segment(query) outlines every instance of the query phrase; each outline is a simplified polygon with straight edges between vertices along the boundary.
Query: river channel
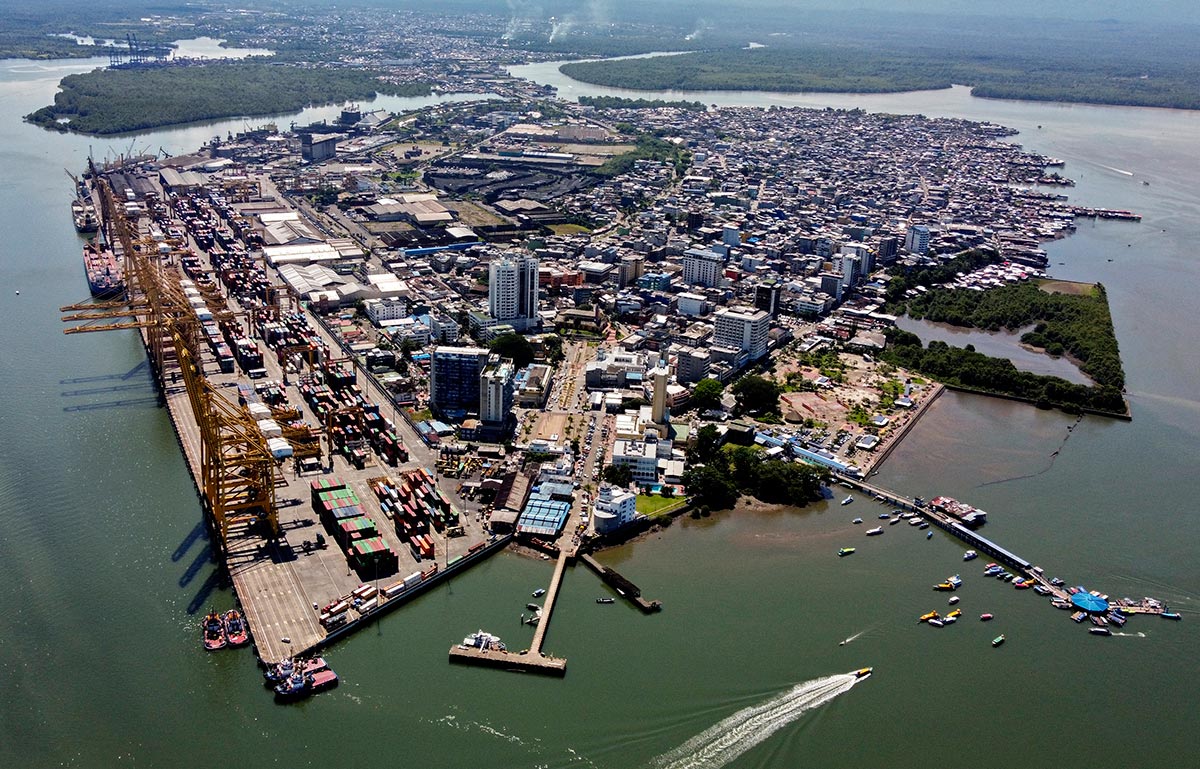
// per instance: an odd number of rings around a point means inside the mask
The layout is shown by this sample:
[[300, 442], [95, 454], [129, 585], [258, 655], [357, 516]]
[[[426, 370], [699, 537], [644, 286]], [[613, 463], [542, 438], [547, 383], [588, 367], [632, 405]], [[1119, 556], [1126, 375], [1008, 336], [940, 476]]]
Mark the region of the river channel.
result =
[[[726, 765], [736, 767], [927, 766], [930, 761], [1094, 768], [1098, 766], [1176, 767], [1194, 752], [1194, 690], [1200, 684], [1195, 459], [1200, 432], [1200, 360], [1191, 311], [1200, 283], [1194, 244], [1199, 241], [1200, 113], [972, 99], [963, 89], [882, 96], [755, 94], [663, 94], [721, 104], [831, 106], [958, 116], [1012, 125], [1029, 149], [1063, 158], [1079, 203], [1138, 210], [1142, 223], [1082, 223], [1076, 236], [1048, 245], [1053, 277], [1105, 283], [1128, 376], [1134, 421], [1082, 419], [988, 398], [945, 394], [884, 464], [876, 481], [911, 494], [957, 496], [990, 512], [986, 534], [1057, 575], [1113, 595], [1157, 596], [1186, 614], [1183, 623], [1135, 617], [1118, 637], [1096, 639], [1036, 597], [980, 576], [978, 562], [963, 564], [960, 543], [897, 526], [870, 540], [848, 519], [881, 511], [870, 501], [682, 520], [664, 532], [604, 554], [666, 608], [647, 618], [624, 604], [597, 605], [605, 590], [582, 566], [567, 574], [545, 649], [570, 660], [565, 680], [448, 666], [447, 647], [480, 627], [520, 649], [531, 634], [517, 619], [531, 591], [548, 581], [551, 564], [502, 554], [328, 651], [344, 684], [299, 706], [277, 707], [261, 686], [250, 653], [204, 654], [197, 643], [198, 611], [231, 606], [232, 597], [215, 583], [196, 497], [165, 412], [156, 406], [141, 348], [132, 331], [63, 337], [57, 308], [86, 296], [64, 167], [77, 173], [87, 158], [149, 146], [178, 154], [245, 124], [237, 119], [110, 140], [56, 134], [24, 124], [19, 117], [51, 101], [58, 78], [101, 61], [0, 62], [0, 412], [0, 765], [207, 767], [218, 761], [296, 766], [365, 765], [618, 768], [647, 766], [725, 719], [814, 679], [873, 665], [876, 675], [794, 720]], [[930, 584], [962, 572], [964, 622], [938, 631], [916, 622], [917, 615], [946, 605]], [[613, 91], [566, 82], [553, 65], [516, 70], [572, 96]], [[1009, 643], [995, 650], [988, 641], [1002, 631]], [[859, 549], [852, 558], [834, 556], [842, 545]], [[988, 626], [973, 619], [985, 610], [997, 616]], [[306, 123], [321, 110], [285, 118]]]

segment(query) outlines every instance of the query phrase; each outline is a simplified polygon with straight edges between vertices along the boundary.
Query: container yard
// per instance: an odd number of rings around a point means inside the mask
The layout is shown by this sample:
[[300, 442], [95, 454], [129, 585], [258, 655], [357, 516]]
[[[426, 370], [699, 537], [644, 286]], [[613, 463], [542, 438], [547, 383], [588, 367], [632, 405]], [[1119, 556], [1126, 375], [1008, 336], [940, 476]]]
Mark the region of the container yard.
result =
[[404, 421], [397, 422], [388, 400], [350, 361], [336, 357], [337, 344], [250, 252], [260, 244], [256, 233], [230, 203], [246, 189], [210, 189], [167, 195], [153, 182], [158, 193], [130, 207], [115, 194], [122, 181], [92, 172], [106, 239], [124, 262], [127, 294], [110, 302], [67, 306], [68, 332], [139, 328], [179, 440], [204, 505], [214, 542], [248, 621], [259, 660], [268, 665], [320, 648], [503, 547], [509, 539], [492, 536], [474, 516], [463, 515], [440, 485], [433, 459]]

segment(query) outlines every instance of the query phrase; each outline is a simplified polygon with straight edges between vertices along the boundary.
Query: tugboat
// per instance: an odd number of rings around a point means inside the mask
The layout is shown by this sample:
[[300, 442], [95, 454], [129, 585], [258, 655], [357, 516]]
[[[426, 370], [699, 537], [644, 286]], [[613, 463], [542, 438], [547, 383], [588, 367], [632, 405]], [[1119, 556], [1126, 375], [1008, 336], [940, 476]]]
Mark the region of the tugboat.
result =
[[317, 657], [301, 661], [297, 664], [296, 660], [289, 658], [267, 668], [263, 673], [265, 684], [272, 687], [284, 682], [294, 674], [298, 672], [304, 675], [311, 675], [327, 669], [327, 664], [323, 657]]
[[311, 693], [310, 688], [313, 678], [309, 675], [296, 671], [285, 680], [274, 687], [275, 696], [277, 701], [294, 701], [307, 696]]
[[205, 618], [202, 624], [202, 641], [206, 650], [215, 651], [224, 648], [227, 644], [222, 617], [216, 612], [210, 612]]
[[1001, 645], [1005, 642], [1006, 638], [1004, 634], [1002, 634], [992, 640], [992, 646], [997, 647]]
[[224, 630], [228, 641], [228, 645], [232, 647], [238, 647], [246, 645], [249, 641], [248, 626], [241, 614], [238, 610], [234, 609], [225, 613], [223, 620]]

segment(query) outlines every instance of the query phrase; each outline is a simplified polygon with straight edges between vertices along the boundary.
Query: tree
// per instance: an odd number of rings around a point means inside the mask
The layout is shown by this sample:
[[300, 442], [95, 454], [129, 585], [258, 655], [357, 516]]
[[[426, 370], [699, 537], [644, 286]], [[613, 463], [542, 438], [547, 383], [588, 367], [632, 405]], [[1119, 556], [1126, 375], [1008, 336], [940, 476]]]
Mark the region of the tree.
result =
[[604, 468], [602, 476], [606, 482], [622, 488], [629, 486], [633, 481], [632, 469], [627, 465], [610, 464]]
[[746, 375], [733, 385], [732, 390], [737, 400], [737, 409], [739, 413], [762, 414], [779, 414], [779, 385], [772, 380], [756, 375]]
[[719, 455], [722, 437], [716, 426], [706, 425], [697, 432], [696, 441], [688, 453], [688, 459], [690, 464], [707, 464], [713, 462]]
[[532, 344], [522, 335], [513, 333], [499, 335], [490, 343], [489, 348], [492, 352], [499, 354], [503, 358], [512, 359], [514, 364], [518, 369], [526, 367], [533, 361], [534, 355]]
[[562, 361], [565, 356], [563, 352], [563, 341], [561, 337], [555, 334], [551, 334], [543, 337], [542, 344], [547, 360], [551, 363], [556, 365]]
[[720, 399], [724, 389], [724, 385], [719, 380], [711, 378], [706, 378], [697, 383], [693, 391], [690, 402], [699, 413], [712, 409], [719, 409], [721, 405]]
[[720, 468], [709, 466], [696, 466], [686, 470], [682, 479], [690, 497], [695, 501], [702, 502], [704, 506], [719, 510], [733, 507], [739, 496], [739, 490], [730, 478]]

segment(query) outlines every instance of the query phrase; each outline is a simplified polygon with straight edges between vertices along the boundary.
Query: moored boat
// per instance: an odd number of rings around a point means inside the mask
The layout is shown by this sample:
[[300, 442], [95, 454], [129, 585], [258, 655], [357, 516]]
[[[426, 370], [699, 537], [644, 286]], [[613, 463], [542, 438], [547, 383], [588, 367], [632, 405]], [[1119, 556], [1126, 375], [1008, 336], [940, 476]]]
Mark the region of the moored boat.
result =
[[993, 619], [994, 615], [990, 613], [984, 613], [980, 615], [980, 621], [989, 621]]
[[993, 639], [992, 644], [993, 647], [997, 647], [1001, 645], [1005, 642], [1006, 638], [1004, 634], [1002, 634], [997, 637]]
[[227, 644], [223, 622], [220, 614], [216, 612], [209, 612], [202, 623], [202, 641], [206, 650], [213, 651], [224, 648]]
[[295, 673], [298, 672], [303, 675], [310, 675], [327, 669], [327, 663], [323, 657], [318, 656], [312, 658], [300, 660], [289, 658], [267, 668], [264, 672], [264, 680], [267, 685], [274, 686], [285, 681]]
[[839, 549], [837, 553], [839, 557], [843, 557], [854, 553], [856, 548], [850, 547], [844, 547]]
[[224, 630], [229, 645], [235, 647], [243, 646], [249, 642], [248, 626], [240, 611], [233, 609], [224, 614], [223, 619]]
[[540, 597], [546, 593], [546, 588], [539, 588], [533, 592], [532, 597], [536, 598]]
[[962, 615], [962, 611], [959, 609], [955, 609], [948, 614], [946, 618], [956, 618]]
[[1110, 629], [1106, 627], [1099, 627], [1095, 627], [1089, 628], [1089, 633], [1100, 636], [1112, 636], [1112, 633]]
[[952, 591], [955, 589], [953, 585], [948, 582], [941, 582], [943, 583], [938, 583], [933, 586], [933, 589], [937, 591]]
[[856, 518], [852, 520], [852, 524], [860, 524], [863, 522], [863, 518]]
[[882, 527], [876, 527], [866, 531], [866, 536], [872, 536], [881, 535], [884, 531]]
[[1169, 611], [1163, 611], [1160, 616], [1165, 619], [1168, 619], [1178, 621], [1182, 619], [1182, 615], [1177, 612]]
[[126, 287], [122, 264], [113, 252], [88, 243], [83, 250], [85, 273], [91, 294], [98, 298], [113, 297], [122, 294]]
[[935, 627], [940, 628], [944, 627], [945, 622], [941, 619], [936, 618], [928, 620], [928, 624]]
[[926, 622], [939, 617], [938, 611], [932, 611], [922, 615], [918, 619], [919, 622]]
[[854, 499], [852, 495], [849, 495], [843, 499], [840, 504], [844, 506], [845, 505], [852, 503]]
[[978, 555], [976, 551], [972, 550], [967, 550], [963, 556], [963, 561], [969, 561], [975, 559]]

